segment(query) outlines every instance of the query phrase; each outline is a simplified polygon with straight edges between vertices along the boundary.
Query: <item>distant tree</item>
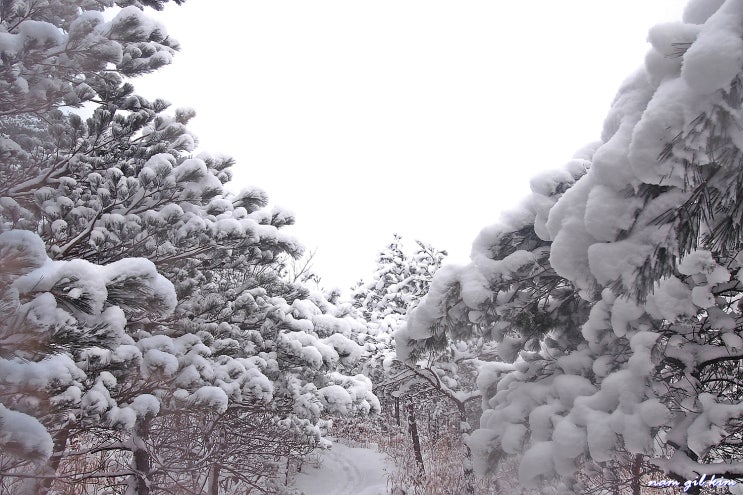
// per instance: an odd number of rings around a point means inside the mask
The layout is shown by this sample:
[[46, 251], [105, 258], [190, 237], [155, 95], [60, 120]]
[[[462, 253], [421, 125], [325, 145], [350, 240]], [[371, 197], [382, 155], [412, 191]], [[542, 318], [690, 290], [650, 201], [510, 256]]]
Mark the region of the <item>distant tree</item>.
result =
[[409, 310], [413, 308], [427, 291], [434, 273], [441, 267], [443, 261], [447, 255], [447, 251], [442, 251], [420, 241], [415, 241], [418, 247], [411, 256], [405, 252], [401, 236], [395, 234], [393, 240], [378, 256], [376, 269], [371, 280], [367, 282], [361, 281], [357, 283], [352, 292], [355, 307], [359, 308], [366, 319], [381, 322], [388, 316], [395, 318], [405, 316]]
[[352, 298], [355, 317], [365, 321], [371, 337], [367, 345], [370, 349], [366, 364], [365, 373], [375, 381], [383, 380], [385, 369], [394, 357], [392, 334], [403, 325], [409, 311], [416, 306], [427, 291], [434, 274], [442, 265], [447, 253], [421, 241], [416, 240], [417, 248], [411, 254], [405, 247], [401, 236], [394, 234], [392, 242], [378, 254], [376, 268], [371, 279], [367, 283], [362, 279], [352, 289]]
[[[456, 426], [456, 436], [469, 432], [470, 409], [468, 405], [480, 397], [474, 387], [473, 360], [475, 356], [467, 345], [444, 345], [440, 339], [435, 345], [427, 346], [412, 359], [405, 362], [392, 360], [393, 342], [379, 348], [369, 361], [367, 373], [376, 381], [376, 390], [386, 399], [390, 416], [396, 425], [400, 425], [402, 416], [407, 417], [407, 428], [418, 471], [415, 482], [423, 483], [425, 469], [422, 439], [433, 431], [444, 430], [453, 422]], [[418, 249], [411, 255], [407, 254], [399, 235], [395, 235], [393, 240], [379, 255], [377, 268], [371, 281], [358, 283], [353, 292], [354, 304], [370, 322], [370, 326], [381, 329], [383, 334], [391, 331], [398, 341], [397, 333], [404, 332], [406, 320], [430, 288], [431, 282], [437, 272], [446, 272], [448, 268], [440, 268], [447, 253], [417, 240]], [[464, 445], [462, 457], [466, 493], [474, 493], [474, 479], [469, 449]], [[449, 431], [442, 431], [434, 435], [447, 435]], [[419, 427], [425, 423], [425, 430]]]

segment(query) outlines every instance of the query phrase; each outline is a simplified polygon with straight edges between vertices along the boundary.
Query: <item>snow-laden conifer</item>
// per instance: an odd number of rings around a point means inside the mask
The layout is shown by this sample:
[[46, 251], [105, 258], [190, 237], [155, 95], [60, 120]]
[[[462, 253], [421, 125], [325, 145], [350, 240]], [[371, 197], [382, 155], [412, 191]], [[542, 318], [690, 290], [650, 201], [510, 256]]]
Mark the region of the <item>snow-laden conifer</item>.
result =
[[[649, 33], [651, 48], [643, 66], [622, 85], [607, 117], [601, 142], [578, 154], [562, 171], [537, 178], [532, 184], [533, 193], [522, 211], [505, 217], [501, 224], [484, 230], [473, 247], [472, 262], [463, 268], [442, 271], [398, 338], [398, 351], [403, 358], [414, 358], [430, 340], [479, 336], [492, 340], [491, 350], [481, 355], [478, 383], [484, 398], [481, 425], [469, 440], [482, 467], [494, 468], [503, 456], [520, 456], [519, 481], [529, 487], [545, 482], [567, 492], [592, 491], [622, 484], [639, 494], [643, 472], [659, 468], [676, 481], [695, 480], [702, 475], [735, 478], [743, 473], [739, 451], [741, 412], [737, 401], [740, 363], [740, 187], [741, 73], [743, 54], [743, 6], [742, 2], [693, 0], [680, 23], [656, 25]], [[631, 474], [623, 481], [614, 475], [623, 470]]]
[[[137, 96], [129, 79], [167, 64], [178, 45], [142, 8], [162, 8], [163, 1], [115, 2], [64, 1], [60, 2], [5, 2], [0, 9], [3, 84], [8, 84], [0, 108], [0, 233], [3, 320], [0, 337], [3, 388], [0, 427], [0, 483], [13, 493], [46, 493], [62, 482], [82, 487], [126, 485], [129, 494], [162, 493], [165, 486], [185, 492], [207, 484], [213, 493], [229, 488], [269, 490], [281, 459], [296, 458], [323, 444], [329, 415], [370, 414], [380, 409], [370, 382], [354, 369], [363, 349], [358, 325], [299, 282], [286, 279], [286, 260], [301, 256], [302, 246], [282, 229], [295, 221], [288, 211], [268, 206], [267, 194], [253, 186], [233, 194], [223, 187], [231, 178], [232, 159], [220, 155], [194, 154], [196, 139], [186, 127], [195, 111], [181, 108], [170, 114], [167, 102]], [[97, 105], [87, 118], [70, 109], [86, 102]], [[109, 21], [100, 14], [103, 7], [122, 6]]]

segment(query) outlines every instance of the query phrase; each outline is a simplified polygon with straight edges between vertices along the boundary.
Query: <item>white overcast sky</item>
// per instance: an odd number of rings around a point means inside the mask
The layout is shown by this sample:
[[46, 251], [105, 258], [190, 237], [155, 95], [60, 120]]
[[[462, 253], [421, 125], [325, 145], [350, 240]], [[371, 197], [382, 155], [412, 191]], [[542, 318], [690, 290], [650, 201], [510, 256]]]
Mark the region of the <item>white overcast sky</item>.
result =
[[197, 109], [191, 128], [199, 136], [200, 149], [236, 158], [235, 186], [255, 185], [265, 189], [273, 203], [294, 211], [298, 224], [291, 230], [308, 249], [317, 249], [315, 267], [325, 286], [347, 288], [356, 280], [372, 276], [376, 255], [397, 232], [412, 241], [417, 238], [449, 251], [451, 261], [466, 263], [474, 236], [527, 194], [529, 178], [537, 172], [562, 166], [579, 148], [599, 138], [604, 117], [620, 83], [642, 64], [647, 48], [647, 30], [656, 23], [679, 20], [685, 1], [677, 0], [259, 0], [188, 0], [182, 7], [172, 6], [156, 16], [182, 45], [172, 65], [134, 83], [139, 93]]

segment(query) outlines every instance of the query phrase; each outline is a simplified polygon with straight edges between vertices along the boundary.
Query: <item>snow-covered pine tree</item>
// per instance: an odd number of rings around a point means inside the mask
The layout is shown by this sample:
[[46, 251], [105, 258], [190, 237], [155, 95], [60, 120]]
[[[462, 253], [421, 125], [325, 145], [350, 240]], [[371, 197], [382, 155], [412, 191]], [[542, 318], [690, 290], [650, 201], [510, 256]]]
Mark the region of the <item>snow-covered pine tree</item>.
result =
[[[414, 356], [423, 343], [442, 334], [452, 338], [461, 331], [495, 337], [495, 352], [485, 355], [478, 374], [484, 408], [480, 428], [469, 440], [483, 466], [494, 467], [503, 455], [520, 456], [519, 480], [526, 486], [547, 482], [568, 493], [590, 490], [591, 479], [579, 473], [601, 473], [625, 461], [655, 465], [680, 482], [706, 476], [741, 478], [743, 463], [738, 450], [743, 412], [737, 401], [741, 340], [740, 280], [741, 220], [739, 197], [741, 178], [741, 77], [743, 53], [743, 3], [732, 0], [692, 0], [686, 8], [682, 22], [657, 25], [650, 32], [651, 49], [643, 68], [622, 85], [605, 125], [602, 141], [582, 158], [585, 172], [579, 179], [572, 161], [568, 168], [567, 190], [534, 183], [528, 216], [484, 232], [476, 243], [472, 263], [463, 269], [440, 273], [427, 297], [413, 313], [397, 344], [402, 357]], [[500, 246], [523, 227], [531, 228], [548, 254], [536, 257], [531, 248], [501, 253]], [[641, 468], [636, 470], [626, 489], [639, 494]], [[526, 314], [521, 318], [510, 311], [521, 296]], [[538, 338], [518, 352], [532, 335]]]
[[405, 265], [406, 256], [402, 249], [401, 236], [394, 234], [393, 241], [378, 254], [377, 261], [377, 267], [371, 281], [367, 282], [361, 280], [352, 288], [352, 295], [354, 302], [354, 306], [360, 310], [364, 318], [368, 321], [379, 321], [389, 314], [405, 314], [405, 309], [392, 304], [379, 305], [383, 298], [388, 295], [389, 287], [399, 283], [407, 278]]
[[393, 239], [378, 255], [376, 268], [371, 279], [367, 283], [362, 279], [352, 289], [353, 306], [359, 318], [367, 322], [368, 332], [372, 338], [368, 344], [370, 356], [366, 361], [365, 373], [375, 381], [381, 381], [390, 362], [394, 356], [392, 334], [403, 325], [409, 311], [413, 309], [428, 290], [433, 276], [441, 267], [448, 252], [434, 248], [429, 244], [416, 240], [417, 248], [411, 253], [406, 247], [401, 236], [394, 233]]
[[[231, 159], [207, 155], [191, 156], [195, 140], [185, 127], [194, 111], [180, 110], [167, 116], [167, 103], [137, 97], [126, 78], [155, 69], [167, 61], [177, 44], [139, 10], [145, 4], [158, 8], [165, 2], [79, 2], [4, 2], [1, 21], [7, 34], [0, 42], [4, 57], [16, 64], [4, 80], [11, 84], [0, 121], [0, 225], [6, 253], [30, 251], [31, 255], [4, 254], [4, 262], [21, 264], [9, 273], [3, 298], [6, 321], [2, 337], [2, 363], [7, 368], [28, 360], [28, 370], [60, 371], [59, 380], [36, 380], [44, 400], [32, 397], [23, 381], [12, 378], [15, 387], [2, 397], [0, 485], [15, 493], [43, 493], [73, 483], [79, 492], [125, 483], [130, 494], [160, 493], [163, 486], [209, 486], [213, 492], [240, 484], [263, 490], [277, 456], [298, 455], [323, 442], [322, 415], [366, 413], [379, 409], [367, 378], [343, 374], [361, 354], [348, 319], [335, 317], [301, 285], [282, 280], [283, 259], [300, 255], [301, 247], [280, 229], [294, 220], [281, 209], [268, 209], [266, 194], [255, 188], [231, 195], [222, 187], [230, 178]], [[236, 432], [247, 439], [259, 429], [266, 439], [246, 458], [250, 442], [204, 443], [207, 430]], [[85, 120], [68, 109], [89, 100], [100, 106]], [[99, 10], [116, 3], [125, 8], [105, 22]], [[29, 445], [19, 443], [12, 429], [29, 432]], [[39, 307], [33, 326], [16, 325]], [[35, 332], [36, 346], [26, 346], [28, 332]], [[183, 435], [173, 434], [175, 425], [188, 425]], [[195, 456], [204, 447], [211, 456]], [[46, 83], [49, 91], [38, 95]]]
[[[2, 388], [0, 435], [3, 451], [0, 467], [2, 487], [14, 493], [43, 493], [52, 484], [46, 479], [27, 479], [14, 477], [12, 473], [34, 473], [32, 462], [41, 464], [63, 448], [73, 427], [69, 417], [77, 410], [89, 420], [93, 420], [115, 379], [111, 372], [88, 375], [77, 360], [87, 353], [91, 359], [107, 351], [110, 368], [131, 362], [132, 340], [126, 332], [127, 323], [145, 312], [153, 317], [168, 317], [175, 309], [176, 299], [172, 284], [159, 274], [151, 262], [144, 259], [126, 259], [100, 267], [84, 260], [54, 261], [48, 259], [43, 241], [31, 231], [11, 230], [0, 234], [0, 263], [3, 281], [0, 297], [4, 317], [0, 323], [0, 384]], [[137, 392], [130, 403], [115, 411], [121, 420], [134, 422], [147, 395]], [[123, 286], [143, 297], [136, 303], [127, 296], [119, 297]], [[39, 474], [50, 475], [59, 465], [59, 456], [49, 459], [49, 470]]]
[[[455, 437], [468, 428], [471, 409], [468, 404], [480, 395], [475, 390], [472, 371], [472, 360], [474, 356], [466, 345], [448, 346], [445, 338], [428, 341], [415, 360], [408, 362], [393, 362], [392, 355], [394, 348], [392, 344], [379, 346], [368, 362], [366, 372], [377, 384], [377, 390], [387, 399], [388, 419], [399, 426], [403, 415], [407, 416], [408, 432], [411, 437], [413, 454], [416, 460], [416, 472], [410, 476], [419, 484], [425, 471], [421, 437], [430, 437], [429, 432], [434, 431], [436, 435], [447, 436], [450, 428], [454, 424]], [[428, 291], [435, 273], [441, 268], [446, 252], [416, 240], [417, 250], [411, 255], [407, 253], [399, 235], [395, 235], [393, 241], [378, 255], [378, 266], [371, 281], [358, 283], [353, 292], [355, 308], [360, 309], [372, 328], [376, 329], [382, 337], [402, 330], [409, 315]], [[463, 488], [467, 494], [474, 490], [474, 481], [468, 460], [469, 450], [464, 445], [465, 481]], [[419, 423], [426, 426], [419, 429]]]
[[426, 292], [434, 273], [440, 268], [447, 253], [437, 249], [430, 245], [416, 240], [417, 248], [412, 255], [406, 254], [401, 235], [394, 234], [392, 242], [378, 254], [376, 269], [371, 280], [367, 282], [359, 281], [353, 289], [352, 296], [354, 300], [354, 306], [360, 309], [367, 320], [381, 322], [388, 316], [392, 316], [393, 321], [396, 317], [405, 316]]
[[[0, 70], [0, 115], [45, 114], [52, 108], [78, 106], [88, 101], [109, 100], [114, 94], [121, 98], [132, 92], [132, 87], [124, 79], [153, 71], [169, 63], [179, 44], [168, 36], [164, 29], [142, 14], [143, 5], [161, 10], [168, 0], [125, 1], [121, 0], [67, 0], [32, 2], [9, 0], [0, 4], [0, 17], [5, 33], [0, 44], [0, 54], [4, 62]], [[111, 21], [105, 22], [101, 12], [106, 8], [115, 6], [124, 7]], [[178, 5], [184, 0], [174, 0]]]
[[[63, 175], [70, 162], [62, 149], [71, 142], [64, 126], [57, 125], [62, 115], [52, 109], [65, 105], [74, 106], [103, 97], [120, 99], [132, 91], [121, 77], [146, 73], [168, 62], [177, 44], [166, 36], [161, 28], [143, 17], [137, 5], [124, 8], [110, 22], [104, 22], [100, 11], [114, 2], [3, 2], [0, 20], [4, 34], [1, 44], [3, 97], [0, 106], [2, 134], [2, 196], [3, 264], [10, 277], [4, 291], [5, 307], [3, 335], [3, 363], [16, 371], [6, 373], [8, 388], [2, 402], [21, 411], [4, 408], [3, 436], [18, 449], [6, 447], [4, 454], [29, 452], [19, 440], [25, 430], [17, 426], [34, 424], [19, 414], [32, 412], [53, 435], [52, 450], [64, 446], [69, 428], [67, 411], [85, 406], [110, 379], [109, 375], [86, 376], [74, 359], [93, 345], [111, 351], [119, 365], [128, 358], [112, 349], [130, 344], [123, 330], [129, 319], [141, 313], [164, 316], [171, 315], [175, 301], [172, 284], [160, 282], [152, 262], [122, 259], [102, 267], [69, 257], [52, 265], [40, 240], [12, 229], [21, 228], [42, 232], [37, 226], [40, 218], [22, 206], [24, 196], [32, 189], [44, 196], [43, 186], [69, 187], [73, 181]], [[3, 480], [14, 480], [5, 468], [23, 467], [29, 456], [17, 455], [3, 462]], [[48, 478], [26, 483], [25, 492], [42, 493], [51, 485]], [[65, 230], [64, 220], [55, 223], [55, 231]], [[60, 463], [58, 455], [49, 461], [53, 469]], [[134, 407], [122, 411], [135, 418]], [[66, 371], [60, 363], [78, 365]], [[73, 201], [69, 199], [58, 206], [71, 207]], [[53, 453], [45, 450], [34, 461]], [[38, 389], [29, 394], [29, 384]], [[165, 2], [149, 2], [158, 7]]]
[[[407, 325], [395, 333], [398, 357], [406, 363], [408, 374], [418, 369], [419, 378], [436, 377], [428, 381], [436, 396], [460, 413], [465, 440], [471, 431], [469, 425], [479, 423], [469, 416], [468, 404], [482, 394], [483, 402], [493, 393], [481, 382], [475, 385], [473, 369], [488, 361], [512, 362], [522, 355], [533, 362], [548, 335], [551, 348], [574, 347], [578, 344], [572, 333], [555, 331], [560, 328], [569, 329], [587, 315], [588, 305], [580, 299], [570, 283], [554, 273], [549, 264], [550, 243], [540, 238], [549, 209], [575, 181], [586, 173], [588, 162], [582, 158], [576, 158], [562, 171], [548, 172], [532, 180], [532, 196], [522, 209], [513, 212], [498, 225], [483, 230], [473, 246], [473, 262], [466, 267], [445, 266], [434, 278], [429, 292], [409, 316]], [[465, 446], [463, 460], [465, 465], [469, 464], [470, 450]], [[481, 373], [478, 381], [489, 375]]]

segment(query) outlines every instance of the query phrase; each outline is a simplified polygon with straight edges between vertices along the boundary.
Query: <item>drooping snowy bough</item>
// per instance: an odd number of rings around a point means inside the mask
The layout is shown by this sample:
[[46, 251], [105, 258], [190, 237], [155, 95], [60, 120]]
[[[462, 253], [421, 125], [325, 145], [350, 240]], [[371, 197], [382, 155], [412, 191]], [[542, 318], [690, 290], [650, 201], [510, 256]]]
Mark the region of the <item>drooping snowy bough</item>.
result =
[[[481, 357], [478, 383], [484, 396], [481, 428], [469, 437], [483, 467], [494, 468], [503, 455], [519, 458], [519, 482], [528, 487], [543, 483], [566, 492], [579, 492], [607, 484], [627, 484], [635, 494], [654, 474], [682, 482], [703, 476], [742, 478], [743, 407], [740, 403], [743, 350], [740, 301], [743, 290], [743, 201], [743, 1], [693, 0], [686, 8], [682, 22], [657, 25], [649, 33], [651, 48], [642, 67], [622, 85], [606, 120], [601, 142], [584, 150], [562, 170], [537, 177], [532, 182], [533, 193], [520, 211], [506, 216], [501, 224], [483, 230], [473, 247], [471, 264], [439, 273], [430, 292], [397, 336], [399, 356], [413, 360], [430, 339], [479, 333], [494, 341], [494, 351]], [[608, 476], [626, 469], [626, 476]]]

